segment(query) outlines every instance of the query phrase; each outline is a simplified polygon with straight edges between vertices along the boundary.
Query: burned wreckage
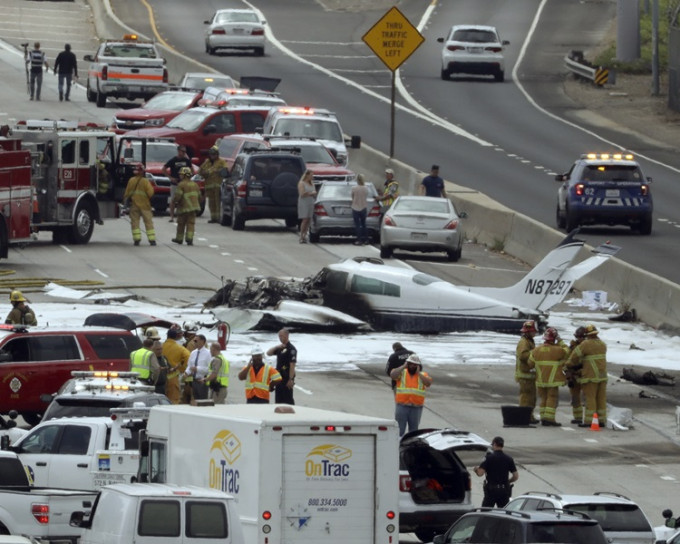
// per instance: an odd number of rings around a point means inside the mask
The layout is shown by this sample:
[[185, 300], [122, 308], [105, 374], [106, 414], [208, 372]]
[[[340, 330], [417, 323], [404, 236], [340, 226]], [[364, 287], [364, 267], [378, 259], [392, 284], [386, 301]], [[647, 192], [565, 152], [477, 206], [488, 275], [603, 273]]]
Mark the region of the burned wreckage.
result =
[[501, 288], [457, 286], [441, 279], [412, 269], [387, 265], [375, 258], [354, 258], [326, 266], [315, 276], [299, 280], [274, 278], [251, 277], [243, 282], [229, 281], [203, 305], [211, 310], [219, 320], [228, 322], [234, 330], [276, 330], [283, 326], [301, 330], [328, 330], [340, 332], [367, 330], [428, 333], [481, 330], [516, 333], [525, 319], [533, 319], [545, 324], [548, 310], [563, 300], [572, 288], [575, 281], [602, 264], [617, 252], [620, 248], [604, 244], [593, 250], [593, 255], [577, 264], [571, 265], [585, 242], [574, 239], [575, 232], [569, 235], [520, 281], [512, 286]]

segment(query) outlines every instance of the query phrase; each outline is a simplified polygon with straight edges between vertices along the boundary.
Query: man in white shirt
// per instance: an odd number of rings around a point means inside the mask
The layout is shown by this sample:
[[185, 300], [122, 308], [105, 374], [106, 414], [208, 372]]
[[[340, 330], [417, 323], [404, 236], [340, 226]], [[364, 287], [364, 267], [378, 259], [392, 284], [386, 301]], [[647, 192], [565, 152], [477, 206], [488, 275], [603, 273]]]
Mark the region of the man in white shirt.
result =
[[194, 400], [203, 400], [208, 398], [209, 391], [206, 379], [210, 372], [209, 367], [212, 356], [209, 349], [205, 347], [207, 341], [205, 336], [201, 334], [196, 334], [195, 341], [196, 347], [190, 354], [186, 371], [184, 376], [193, 377], [192, 386]]

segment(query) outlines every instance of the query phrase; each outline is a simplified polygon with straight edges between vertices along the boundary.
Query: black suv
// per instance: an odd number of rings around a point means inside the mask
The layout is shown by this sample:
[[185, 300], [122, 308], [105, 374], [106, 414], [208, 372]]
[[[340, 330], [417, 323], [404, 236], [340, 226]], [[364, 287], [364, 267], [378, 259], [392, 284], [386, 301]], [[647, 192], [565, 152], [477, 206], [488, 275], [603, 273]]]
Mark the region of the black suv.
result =
[[571, 544], [606, 544], [607, 540], [598, 522], [581, 513], [566, 511], [534, 512], [520, 512], [498, 509], [480, 508], [464, 515], [443, 534], [434, 537], [434, 544], [473, 543], [534, 544], [554, 543]]
[[297, 205], [298, 197], [297, 184], [306, 168], [304, 160], [299, 153], [273, 148], [264, 150], [249, 150], [237, 156], [229, 177], [222, 182], [221, 197], [222, 206], [221, 225], [230, 225], [235, 230], [243, 230], [247, 220], [270, 218], [285, 220], [286, 226], [291, 227], [297, 225]]

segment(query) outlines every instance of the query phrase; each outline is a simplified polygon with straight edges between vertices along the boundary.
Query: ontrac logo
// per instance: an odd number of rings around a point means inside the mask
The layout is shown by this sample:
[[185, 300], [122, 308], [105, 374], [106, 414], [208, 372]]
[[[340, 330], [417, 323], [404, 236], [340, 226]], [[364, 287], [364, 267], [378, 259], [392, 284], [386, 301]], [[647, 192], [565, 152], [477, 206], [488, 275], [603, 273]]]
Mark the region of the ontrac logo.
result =
[[239, 490], [239, 471], [230, 467], [241, 455], [241, 443], [237, 437], [230, 430], [221, 430], [214, 437], [210, 451], [209, 472], [209, 487], [233, 494], [238, 494]]
[[334, 478], [345, 478], [350, 476], [350, 463], [342, 463], [352, 457], [352, 451], [348, 448], [332, 444], [316, 446], [307, 456], [305, 463], [305, 473], [307, 477]]

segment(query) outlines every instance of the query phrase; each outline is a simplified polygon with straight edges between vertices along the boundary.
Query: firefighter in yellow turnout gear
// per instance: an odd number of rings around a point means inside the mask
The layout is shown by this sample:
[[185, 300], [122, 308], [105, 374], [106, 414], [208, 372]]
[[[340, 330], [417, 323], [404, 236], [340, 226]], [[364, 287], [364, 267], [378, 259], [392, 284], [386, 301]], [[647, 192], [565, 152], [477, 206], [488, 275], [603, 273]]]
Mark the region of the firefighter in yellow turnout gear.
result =
[[[578, 380], [581, 374], [581, 365], [575, 366], [570, 368], [565, 365], [564, 371], [571, 398], [572, 414], [571, 424], [579, 424], [583, 422], [584, 407], [583, 402], [582, 387]], [[574, 333], [574, 340], [570, 341], [569, 350], [570, 356], [575, 349], [585, 338], [585, 332], [586, 328], [583, 326], [579, 326]]]
[[516, 347], [516, 360], [515, 379], [519, 386], [519, 406], [531, 407], [532, 410], [530, 419], [531, 423], [539, 423], [535, 417], [533, 411], [536, 405], [536, 377], [535, 370], [529, 367], [529, 359], [531, 352], [535, 347], [534, 336], [538, 333], [534, 320], [525, 321], [521, 330], [522, 335]]
[[213, 146], [208, 150], [208, 158], [201, 165], [199, 169], [199, 174], [205, 179], [205, 195], [207, 199], [210, 212], [210, 218], [209, 223], [218, 223], [220, 219], [220, 201], [221, 197], [220, 193], [222, 180], [228, 173], [227, 163], [219, 157], [219, 151], [217, 147]]
[[180, 168], [180, 181], [176, 189], [173, 201], [175, 204], [175, 213], [177, 216], [177, 228], [176, 235], [172, 242], [180, 244], [185, 240], [188, 245], [193, 245], [194, 232], [197, 212], [200, 210], [200, 191], [198, 186], [195, 182], [191, 180], [192, 174], [191, 168], [186, 167]]
[[558, 334], [556, 329], [548, 327], [543, 335], [544, 343], [531, 351], [528, 364], [530, 368], [535, 368], [536, 382], [536, 388], [541, 400], [540, 405], [540, 417], [542, 426], [560, 426], [555, 417], [558, 404], [559, 387], [565, 385], [566, 379], [563, 370], [564, 363], [568, 355], [568, 348], [558, 344]]
[[133, 170], [133, 176], [129, 180], [123, 197], [124, 201], [130, 200], [129, 213], [134, 246], [140, 245], [142, 234], [140, 227], [140, 217], [144, 221], [147, 237], [150, 245], [155, 246], [156, 242], [155, 231], [153, 221], [153, 214], [151, 204], [151, 198], [154, 193], [153, 187], [148, 179], [144, 177], [145, 171], [145, 167], [142, 163], [138, 163]]

